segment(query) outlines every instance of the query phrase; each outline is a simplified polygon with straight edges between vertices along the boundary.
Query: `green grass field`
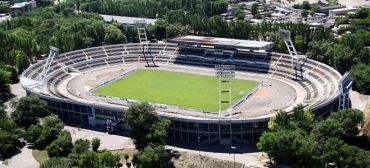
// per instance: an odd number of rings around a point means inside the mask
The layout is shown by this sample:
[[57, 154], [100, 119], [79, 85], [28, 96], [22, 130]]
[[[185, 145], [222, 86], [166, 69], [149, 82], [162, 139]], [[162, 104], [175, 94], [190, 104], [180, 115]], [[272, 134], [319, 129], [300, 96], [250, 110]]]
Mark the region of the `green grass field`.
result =
[[[211, 76], [200, 75], [158, 70], [137, 70], [137, 71], [104, 87], [98, 89], [93, 93], [101, 95], [145, 101], [195, 109], [213, 112], [217, 112], [218, 110], [219, 89], [218, 78]], [[232, 82], [232, 102], [235, 102], [258, 85], [257, 82], [245, 80], [233, 79]], [[223, 106], [223, 110], [227, 109], [227, 105]]]

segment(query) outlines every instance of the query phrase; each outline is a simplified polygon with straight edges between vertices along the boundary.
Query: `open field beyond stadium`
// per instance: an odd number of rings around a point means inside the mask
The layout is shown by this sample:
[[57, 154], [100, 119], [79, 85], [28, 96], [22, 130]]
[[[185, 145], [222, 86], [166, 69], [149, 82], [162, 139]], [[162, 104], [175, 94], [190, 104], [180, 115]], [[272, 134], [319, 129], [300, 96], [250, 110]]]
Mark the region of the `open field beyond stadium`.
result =
[[[93, 93], [107, 96], [131, 99], [136, 100], [145, 101], [170, 105], [214, 112], [218, 112], [219, 90], [218, 78], [211, 76], [200, 75], [158, 70], [138, 70], [135, 72], [127, 76], [108, 85], [98, 89]], [[233, 79], [232, 82], [232, 102], [235, 102], [249, 92], [259, 84], [257, 82], [245, 80]], [[227, 109], [227, 105], [223, 106], [223, 110]], [[223, 100], [227, 100], [225, 95]]]

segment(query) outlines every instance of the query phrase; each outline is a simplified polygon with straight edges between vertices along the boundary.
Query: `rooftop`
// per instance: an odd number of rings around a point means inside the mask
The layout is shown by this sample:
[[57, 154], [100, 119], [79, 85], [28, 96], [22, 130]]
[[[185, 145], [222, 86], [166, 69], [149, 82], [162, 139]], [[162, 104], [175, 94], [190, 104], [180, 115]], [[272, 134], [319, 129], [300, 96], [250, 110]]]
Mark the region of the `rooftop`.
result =
[[15, 3], [10, 7], [13, 9], [23, 8], [30, 4], [30, 2], [22, 2], [20, 3]]
[[238, 39], [222, 38], [210, 37], [196, 36], [188, 35], [190, 36], [185, 36], [174, 38], [169, 40], [170, 42], [177, 43], [195, 45], [206, 45], [222, 47], [231, 48], [241, 49], [262, 50], [266, 50], [272, 48], [272, 47], [274, 43], [272, 42], [258, 41], [246, 40]]
[[100, 15], [105, 21], [109, 22], [113, 20], [114, 21], [118, 21], [116, 22], [121, 23], [127, 25], [134, 25], [139, 23], [143, 24], [155, 24], [155, 23], [157, 19], [150, 19], [146, 18], [132, 17], [121, 16], [109, 15]]

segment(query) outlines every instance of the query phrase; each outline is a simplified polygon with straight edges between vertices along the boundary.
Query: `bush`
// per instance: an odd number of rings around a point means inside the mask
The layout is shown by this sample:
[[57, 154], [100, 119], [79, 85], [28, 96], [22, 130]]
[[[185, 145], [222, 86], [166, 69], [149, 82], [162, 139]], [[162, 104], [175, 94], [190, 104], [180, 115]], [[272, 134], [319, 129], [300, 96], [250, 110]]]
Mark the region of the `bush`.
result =
[[68, 168], [72, 167], [72, 163], [70, 159], [64, 158], [53, 158], [49, 159], [44, 162], [40, 165], [40, 168]]
[[136, 168], [146, 168], [150, 167], [163, 168], [171, 167], [170, 157], [168, 153], [166, 151], [164, 147], [165, 146], [149, 146], [137, 153], [133, 156], [133, 160], [132, 161]]
[[370, 94], [370, 65], [364, 64], [358, 64], [354, 66], [353, 66], [350, 71], [351, 76], [354, 82], [353, 88], [358, 91], [365, 94]]
[[74, 146], [72, 150], [72, 152], [77, 154], [81, 154], [89, 150], [90, 146], [90, 141], [88, 140], [81, 139], [77, 139], [74, 144]]
[[16, 105], [16, 110], [12, 114], [12, 119], [19, 125], [27, 128], [31, 125], [37, 123], [40, 118], [45, 117], [50, 114], [49, 113], [49, 112], [46, 101], [42, 100], [37, 96], [31, 95], [33, 96], [29, 96], [21, 98]]
[[72, 139], [71, 136], [70, 132], [66, 131], [62, 131], [59, 135], [57, 139], [50, 144], [50, 145], [46, 147], [46, 149], [49, 155], [49, 157], [64, 157], [68, 155], [71, 151], [73, 147]]
[[93, 138], [92, 141], [92, 150], [96, 152], [99, 148], [100, 146], [100, 139], [98, 138]]

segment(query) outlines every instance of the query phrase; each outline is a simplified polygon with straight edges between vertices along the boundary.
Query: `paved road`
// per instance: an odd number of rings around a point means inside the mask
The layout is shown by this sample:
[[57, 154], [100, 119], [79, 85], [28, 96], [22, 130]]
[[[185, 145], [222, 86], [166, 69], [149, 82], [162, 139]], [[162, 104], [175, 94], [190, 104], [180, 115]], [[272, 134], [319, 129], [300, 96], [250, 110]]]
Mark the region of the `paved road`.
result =
[[27, 148], [27, 146], [25, 146], [21, 149], [20, 153], [14, 156], [8, 160], [8, 167], [11, 168], [37, 168], [39, 167], [39, 163], [35, 160], [32, 154], [32, 150]]
[[9, 17], [11, 16], [6, 16], [4, 17], [0, 17], [0, 22], [4, 21], [11, 18]]
[[15, 102], [21, 98], [25, 96], [26, 96], [26, 92], [23, 88], [19, 83], [15, 84], [12, 84], [11, 87], [11, 93], [15, 96], [13, 97], [9, 100], [6, 102], [5, 103], [6, 107], [7, 106], [6, 112], [7, 111], [10, 116], [10, 113], [14, 110], [11, 107], [11, 103], [14, 102]]
[[367, 103], [370, 102], [370, 95], [363, 95], [355, 91], [350, 91], [350, 97], [352, 105], [353, 108], [363, 111], [365, 108]]

